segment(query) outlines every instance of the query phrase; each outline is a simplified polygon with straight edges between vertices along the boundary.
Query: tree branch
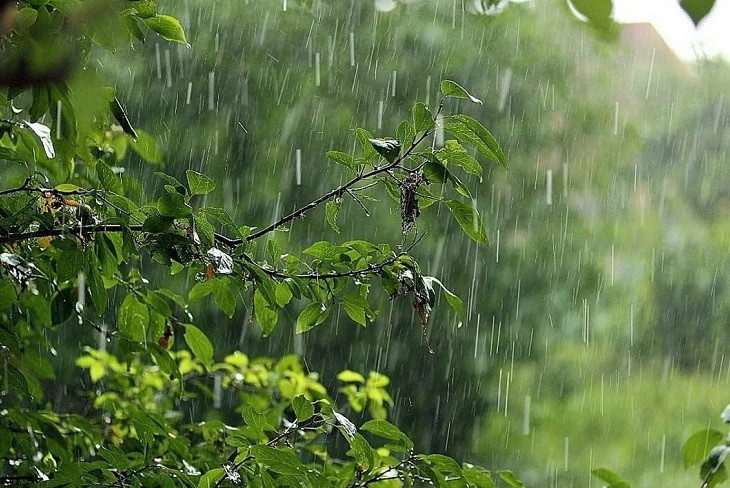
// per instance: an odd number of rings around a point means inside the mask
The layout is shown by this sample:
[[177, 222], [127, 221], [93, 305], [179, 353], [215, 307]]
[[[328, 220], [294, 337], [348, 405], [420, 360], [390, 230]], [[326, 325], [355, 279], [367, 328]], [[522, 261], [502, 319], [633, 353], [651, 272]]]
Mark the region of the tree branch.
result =
[[[326, 193], [304, 206], [279, 219], [275, 222], [264, 228], [247, 236], [244, 241], [250, 241], [263, 236], [271, 232], [295, 219], [300, 217], [310, 210], [316, 207], [322, 203], [343, 193], [361, 181], [368, 179], [381, 173], [386, 172], [397, 166], [409, 156], [413, 151], [433, 130], [429, 129], [424, 131], [420, 137], [412, 142], [408, 149], [392, 162], [380, 167], [376, 167], [371, 171], [356, 176], [344, 184]], [[237, 245], [243, 242], [242, 240], [235, 245]]]

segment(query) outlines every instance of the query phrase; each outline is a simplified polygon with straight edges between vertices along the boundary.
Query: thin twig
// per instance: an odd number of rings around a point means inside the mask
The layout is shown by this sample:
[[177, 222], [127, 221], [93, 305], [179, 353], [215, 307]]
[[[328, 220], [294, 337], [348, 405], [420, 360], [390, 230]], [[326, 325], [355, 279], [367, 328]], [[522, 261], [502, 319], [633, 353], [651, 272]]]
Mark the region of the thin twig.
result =
[[363, 203], [356, 195], [353, 191], [349, 189], [345, 189], [346, 192], [361, 206], [365, 213], [367, 217], [368, 217], [372, 216], [370, 212]]

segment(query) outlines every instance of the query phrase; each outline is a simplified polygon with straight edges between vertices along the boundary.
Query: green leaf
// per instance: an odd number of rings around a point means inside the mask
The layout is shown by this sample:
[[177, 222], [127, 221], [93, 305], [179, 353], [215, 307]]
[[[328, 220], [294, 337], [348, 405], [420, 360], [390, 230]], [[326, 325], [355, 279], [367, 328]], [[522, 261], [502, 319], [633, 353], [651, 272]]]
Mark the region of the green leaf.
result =
[[352, 382], [365, 383], [365, 378], [361, 374], [351, 370], [343, 370], [337, 375], [337, 379], [344, 382]]
[[481, 468], [465, 463], [462, 467], [462, 474], [464, 478], [470, 485], [476, 488], [497, 488], [491, 477], [489, 472]]
[[696, 25], [707, 16], [715, 4], [715, 0], [681, 0], [680, 3], [681, 8], [689, 15], [695, 25]]
[[338, 247], [327, 241], [318, 241], [311, 245], [302, 252], [315, 258], [325, 260], [329, 259], [333, 259], [339, 252]]
[[214, 300], [218, 306], [227, 316], [232, 318], [235, 312], [236, 306], [235, 294], [233, 292], [225, 279], [217, 278], [211, 280]]
[[456, 200], [446, 200], [446, 204], [454, 217], [457, 221], [464, 232], [473, 240], [478, 243], [488, 246], [489, 242], [480, 216], [474, 204], [468, 205]]
[[292, 291], [289, 286], [286, 282], [281, 282], [276, 285], [275, 298], [276, 296], [276, 303], [279, 307], [283, 307], [289, 303], [293, 297]]
[[47, 88], [44, 86], [37, 86], [33, 88], [33, 101], [28, 113], [31, 120], [35, 122], [45, 114], [49, 107], [49, 94]]
[[246, 269], [249, 270], [256, 284], [257, 289], [259, 290], [270, 306], [272, 308], [276, 308], [277, 304], [276, 299], [276, 283], [270, 276], [265, 273], [256, 265], [245, 263]]
[[4, 147], [0, 147], [0, 161], [6, 161], [14, 163], [22, 164], [26, 164], [26, 159], [13, 149], [8, 148]]
[[127, 29], [130, 34], [143, 43], [145, 42], [145, 36], [142, 30], [136, 17], [132, 15], [125, 15], [124, 18], [124, 22]]
[[[123, 130], [127, 134], [134, 140], [138, 139], [138, 134], [132, 125], [128, 117], [128, 114], [118, 98], [115, 95], [109, 103], [109, 107], [112, 114]], [[137, 22], [132, 21], [133, 24], [138, 27]]]
[[276, 327], [278, 320], [278, 312], [270, 308], [269, 304], [261, 293], [259, 289], [256, 289], [254, 296], [254, 312], [256, 320], [263, 333], [264, 337], [270, 335]]
[[370, 138], [368, 140], [378, 154], [379, 154], [390, 163], [394, 162], [400, 153], [401, 147], [400, 143], [394, 139], [380, 139]]
[[205, 195], [216, 189], [216, 183], [206, 175], [192, 170], [187, 170], [186, 175], [191, 194], [194, 195]]
[[467, 99], [474, 103], [482, 104], [482, 101], [468, 93], [464, 88], [455, 82], [448, 80], [443, 80], [440, 84], [440, 89], [442, 94], [446, 97], [451, 97], [458, 98]]
[[461, 467], [453, 458], [440, 454], [432, 454], [423, 456], [423, 459], [429, 463], [436, 470], [445, 475], [454, 475], [458, 477], [462, 477], [462, 471]]
[[685, 469], [703, 462], [712, 448], [716, 445], [722, 443], [725, 437], [721, 432], [711, 429], [705, 429], [693, 433], [685, 442], [683, 446], [682, 453], [683, 464]]
[[613, 9], [613, 5], [612, 0], [568, 0], [572, 7], [589, 22], [590, 26], [594, 28], [597, 33], [608, 39], [613, 39], [616, 35], [618, 30], [616, 25], [611, 16]]
[[370, 139], [372, 139], [372, 134], [366, 129], [359, 128], [355, 130], [357, 138], [361, 145], [363, 152], [363, 156], [366, 162], [378, 154], [375, 149], [370, 142]]
[[96, 266], [88, 266], [86, 274], [88, 289], [91, 295], [91, 299], [96, 312], [99, 316], [103, 315], [106, 309], [108, 301], [107, 291], [105, 287], [103, 278]]
[[226, 476], [225, 468], [215, 468], [208, 471], [202, 475], [198, 483], [197, 488], [212, 488], [222, 479]]
[[357, 161], [349, 154], [343, 152], [337, 151], [329, 151], [325, 154], [327, 158], [336, 163], [346, 167], [350, 169], [355, 169], [358, 165]]
[[407, 435], [402, 432], [399, 428], [387, 421], [383, 420], [371, 420], [362, 425], [360, 430], [369, 432], [379, 437], [399, 443], [405, 452], [413, 449], [413, 443]]
[[176, 218], [185, 218], [191, 216], [191, 208], [185, 201], [184, 196], [177, 192], [167, 192], [157, 201], [157, 207], [161, 215]]
[[109, 191], [121, 194], [123, 191], [120, 177], [113, 172], [111, 168], [102, 161], [98, 161], [96, 165], [96, 174], [103, 188]]
[[225, 209], [217, 207], [202, 207], [198, 210], [198, 214], [203, 214], [215, 220], [227, 228], [234, 233], [234, 237], [242, 237], [241, 233], [237, 225], [230, 215]]
[[365, 311], [368, 306], [367, 302], [360, 294], [349, 294], [343, 298], [341, 303], [347, 314], [352, 320], [364, 327], [367, 325]]
[[109, 445], [106, 447], [101, 448], [98, 452], [101, 457], [108, 461], [110, 465], [120, 471], [125, 471], [130, 464], [126, 454], [120, 449], [113, 445]]
[[617, 474], [607, 469], [603, 468], [599, 468], [592, 471], [592, 475], [600, 479], [608, 484], [609, 488], [630, 488], [630, 485], [626, 482]]
[[525, 486], [517, 477], [512, 471], [507, 470], [503, 470], [498, 472], [500, 478], [504, 481], [510, 486], [514, 488], [525, 488]]
[[434, 277], [425, 276], [423, 278], [432, 289], [432, 284], [435, 283], [439, 285], [444, 293], [447, 302], [450, 306], [459, 316], [463, 315], [463, 303], [461, 299], [446, 288], [440, 280]]
[[172, 377], [180, 379], [181, 375], [178, 365], [174, 359], [173, 359], [168, 351], [157, 344], [149, 343], [148, 348], [160, 369]]
[[307, 331], [324, 322], [331, 311], [325, 308], [321, 303], [312, 303], [303, 309], [297, 319], [296, 333], [301, 333]]
[[415, 137], [416, 133], [413, 125], [408, 121], [403, 121], [398, 127], [396, 131], [396, 138], [399, 142], [402, 147], [409, 147], [412, 143]]
[[448, 122], [445, 125], [445, 130], [455, 136], [459, 141], [471, 143], [477, 150], [481, 154], [489, 158], [507, 168], [508, 166], [504, 153], [493, 135], [476, 120], [466, 115], [457, 114], [450, 117]]
[[209, 249], [213, 247], [215, 239], [215, 229], [211, 223], [207, 219], [205, 215], [199, 213], [194, 216], [195, 229], [201, 243], [204, 248]]
[[432, 114], [426, 105], [421, 102], [417, 102], [412, 109], [413, 125], [416, 132], [419, 132], [436, 128], [435, 127], [435, 122]]
[[174, 188], [174, 190], [183, 195], [187, 195], [187, 189], [174, 177], [163, 172], [157, 171], [159, 172], [155, 172], [155, 175], [166, 181], [170, 186]]
[[138, 128], [136, 131], [138, 135], [137, 140], [132, 140], [131, 147], [144, 161], [154, 164], [162, 164], [162, 155], [157, 146], [153, 138], [146, 132]]
[[145, 18], [144, 23], [152, 30], [168, 41], [176, 42], [184, 44], [187, 44], [185, 33], [178, 19], [167, 15], [160, 15], [158, 14], [153, 17]]
[[356, 433], [352, 438], [345, 436], [350, 444], [351, 450], [348, 454], [356, 460], [357, 464], [362, 466], [366, 471], [375, 465], [373, 449], [364, 437], [360, 433]]
[[199, 300], [209, 295], [213, 290], [213, 285], [211, 281], [204, 281], [206, 282], [197, 283], [192, 287], [188, 294], [188, 301], [194, 301]]
[[251, 447], [250, 452], [257, 462], [265, 468], [276, 473], [298, 477], [306, 477], [306, 469], [302, 463], [290, 450], [277, 449], [264, 445], [256, 445]]
[[185, 331], [184, 335], [185, 341], [192, 352], [199, 361], [206, 366], [211, 366], [213, 359], [214, 349], [211, 343], [205, 334], [198, 328], [191, 324], [185, 324]]
[[311, 401], [303, 395], [298, 395], [292, 399], [292, 408], [294, 411], [298, 422], [302, 422], [307, 420], [314, 415], [314, 407]]
[[459, 166], [468, 173], [476, 175], [481, 178], [482, 174], [482, 168], [478, 161], [471, 156], [463, 146], [454, 140], [447, 140], [444, 147], [437, 152], [437, 156], [439, 160], [448, 164]]
[[132, 293], [128, 293], [118, 310], [118, 329], [121, 336], [136, 342], [142, 343], [146, 343], [146, 331], [149, 324], [149, 314], [148, 307], [144, 304], [138, 301]]
[[337, 223], [337, 219], [341, 206], [341, 200], [335, 199], [327, 202], [326, 207], [326, 219], [331, 228], [337, 233], [340, 234], [340, 229]]

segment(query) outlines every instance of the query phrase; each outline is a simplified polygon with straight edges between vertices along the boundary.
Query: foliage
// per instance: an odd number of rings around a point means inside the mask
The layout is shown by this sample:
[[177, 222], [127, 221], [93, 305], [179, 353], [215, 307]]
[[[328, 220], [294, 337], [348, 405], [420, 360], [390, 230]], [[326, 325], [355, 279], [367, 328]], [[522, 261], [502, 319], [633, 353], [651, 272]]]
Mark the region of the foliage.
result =
[[[506, 166], [505, 156], [494, 138], [477, 120], [465, 115], [441, 115], [444, 99], [451, 97], [481, 102], [452, 80], [441, 83], [442, 97], [434, 114], [422, 103], [415, 104], [411, 120], [402, 121], [394, 138], [377, 138], [364, 129], [356, 129], [361, 151], [326, 153], [349, 173], [346, 182], [260, 229], [236, 223], [224, 208], [205, 205], [205, 196], [216, 190], [217, 182], [199, 171], [188, 169], [184, 183], [158, 170], [162, 196], [148, 199], [150, 182], [136, 179], [125, 159], [130, 149], [150, 165], [162, 165], [163, 157], [152, 136], [135, 127], [114, 91], [88, 72], [97, 48], [114, 51], [120, 44], [146, 40], [145, 28], [172, 42], [188, 43], [180, 21], [157, 11], [156, 3], [137, 0], [128, 4], [108, 3], [23, 2], [9, 7], [0, 46], [4, 52], [7, 91], [0, 98], [0, 158], [8, 167], [7, 180], [18, 182], [0, 191], [0, 242], [3, 246], [0, 315], [4, 377], [0, 437], [0, 452], [5, 460], [0, 477], [4, 483], [36, 482], [48, 486], [221, 486], [225, 484], [260, 486], [386, 486], [387, 481], [494, 487], [490, 472], [439, 454], [416, 454], [413, 441], [385, 418], [391, 402], [387, 377], [371, 371], [367, 379], [350, 370], [339, 374], [347, 406], [337, 405], [315, 374], [306, 372], [296, 357], [250, 359], [239, 351], [215, 363], [216, 349], [187, 304], [210, 296], [222, 313], [233, 318], [242, 304], [250, 309], [264, 336], [274, 332], [281, 310], [298, 307], [297, 333], [323, 325], [339, 309], [362, 327], [377, 316], [368, 299], [375, 281], [390, 299], [409, 294], [425, 335], [438, 284], [455, 314], [462, 314], [462, 302], [435, 277], [425, 276], [409, 252], [419, 239], [417, 221], [422, 210], [442, 202], [468, 237], [486, 246], [486, 231], [471, 191], [454, 174], [461, 171], [481, 177], [483, 170], [473, 153]], [[328, 222], [337, 231], [338, 205], [347, 197], [361, 205], [379, 188], [398, 202], [404, 241], [395, 248], [362, 240], [313, 243], [303, 251], [306, 260], [284, 251], [272, 236], [324, 203]], [[99, 334], [99, 348], [74, 352], [76, 365], [88, 371], [89, 380], [76, 404], [64, 409], [43, 407], [48, 383], [54, 381], [54, 337], [68, 331]], [[151, 285], [143, 273], [152, 261], [196, 283], [184, 291]], [[218, 419], [197, 419], [196, 407], [209, 400], [216, 410], [224, 400], [235, 404], [241, 425], [229, 425]], [[439, 123], [455, 138], [437, 150], [425, 142]], [[347, 408], [373, 416], [358, 429], [342, 412]], [[347, 444], [347, 462], [338, 458], [336, 434]], [[498, 475], [513, 487], [521, 483], [507, 471]], [[106, 351], [109, 339], [115, 352]]]

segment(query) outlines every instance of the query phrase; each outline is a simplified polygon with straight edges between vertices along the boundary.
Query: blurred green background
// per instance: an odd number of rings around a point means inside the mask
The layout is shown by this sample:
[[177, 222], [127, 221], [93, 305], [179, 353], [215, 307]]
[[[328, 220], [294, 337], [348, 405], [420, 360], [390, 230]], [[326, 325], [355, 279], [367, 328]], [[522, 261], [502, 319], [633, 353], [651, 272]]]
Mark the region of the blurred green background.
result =
[[[719, 60], [680, 61], [648, 24], [625, 25], [616, 40], [604, 42], [555, 0], [514, 4], [494, 15], [480, 14], [477, 2], [442, 0], [383, 2], [364, 0], [249, 0], [236, 2], [169, 0], [164, 10], [182, 20], [191, 48], [169, 44], [150, 36], [142, 49], [100, 56], [100, 70], [126, 105], [133, 124], [155, 136], [164, 154], [164, 171], [180, 177], [188, 167], [209, 174], [220, 184], [207, 203], [223, 205], [242, 224], [259, 227], [344, 181], [345, 172], [327, 163], [324, 153], [332, 149], [349, 151], [356, 142], [352, 128], [365, 127], [378, 136], [391, 136], [417, 100], [436, 107], [440, 79], [454, 79], [484, 101], [482, 106], [449, 100], [444, 111], [470, 113], [492, 131], [508, 154], [510, 171], [491, 165], [475, 192], [492, 244], [482, 250], [454, 229], [448, 213], [434, 204], [417, 222], [425, 236], [413, 252], [427, 275], [436, 276], [463, 298], [468, 312], [461, 322], [444, 306], [436, 308], [428, 333], [435, 355], [429, 355], [410, 302], [380, 296], [378, 320], [365, 330], [341, 314], [309, 333], [295, 336], [296, 303], [271, 337], [263, 339], [242, 305], [232, 321], [206, 301], [194, 305], [199, 324], [215, 343], [218, 357], [238, 348], [250, 355], [297, 353], [308, 367], [328, 378], [344, 368], [389, 374], [395, 405], [390, 418], [415, 440], [418, 449], [442, 452], [492, 468], [514, 469], [529, 486], [600, 486], [589, 470], [602, 466], [620, 473], [635, 486], [686, 486], [698, 483], [697, 473], [683, 471], [681, 445], [694, 430], [720, 424], [719, 414], [730, 399], [728, 344], [730, 220], [728, 216], [729, 68]], [[377, 202], [367, 202], [372, 218], [353, 202], [345, 202], [339, 220], [341, 235], [331, 231], [320, 208], [274, 237], [287, 252], [297, 253], [313, 241], [359, 238], [396, 245], [402, 242], [397, 206], [384, 192]], [[158, 168], [134, 159], [128, 170], [150, 178]], [[151, 266], [144, 276], [167, 284], [172, 279]], [[296, 184], [296, 153], [301, 153], [301, 185]], [[180, 291], [193, 283], [178, 282]]]

